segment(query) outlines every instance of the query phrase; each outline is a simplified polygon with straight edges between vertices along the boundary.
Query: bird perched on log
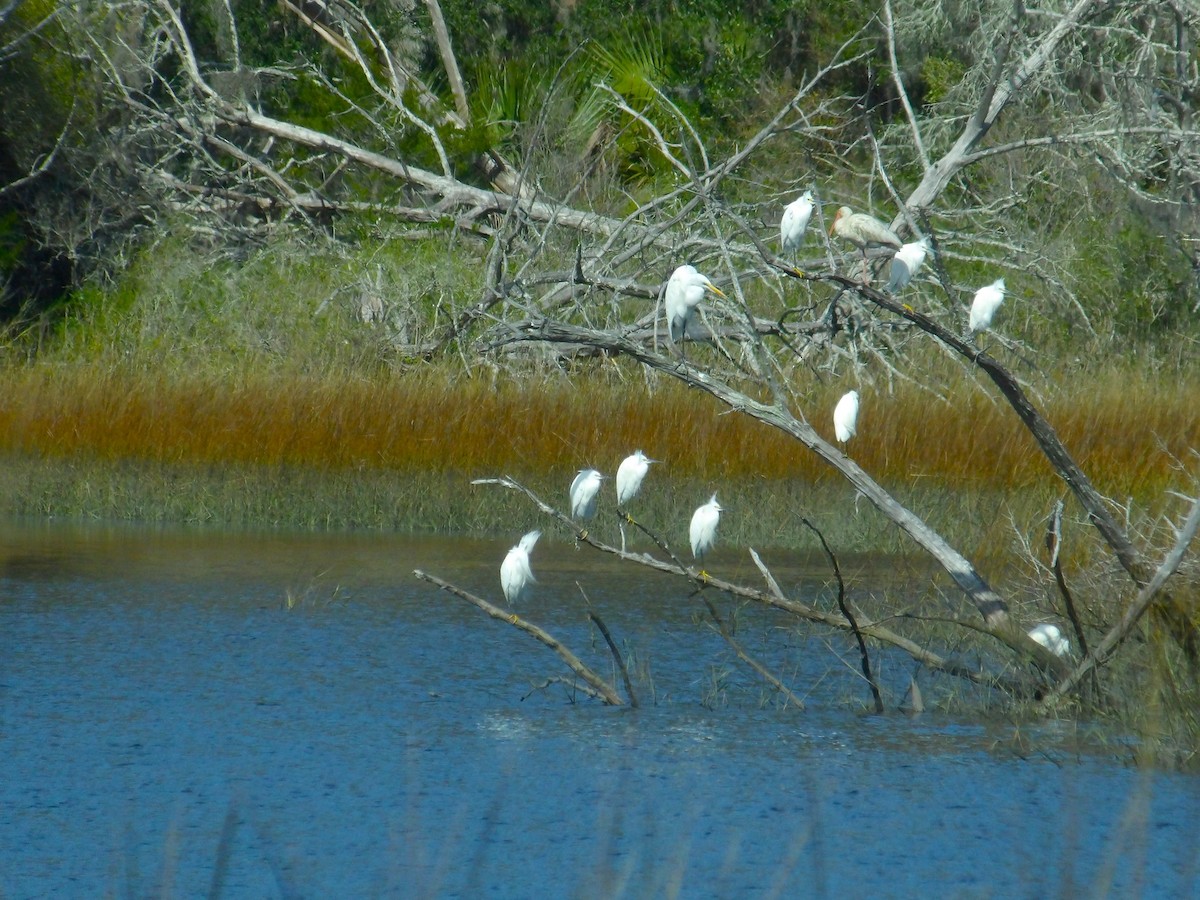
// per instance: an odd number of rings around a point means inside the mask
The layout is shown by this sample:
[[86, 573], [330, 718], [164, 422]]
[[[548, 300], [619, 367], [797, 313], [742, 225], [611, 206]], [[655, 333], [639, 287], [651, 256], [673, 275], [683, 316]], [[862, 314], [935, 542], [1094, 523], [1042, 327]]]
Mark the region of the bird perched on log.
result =
[[796, 251], [802, 242], [814, 208], [812, 191], [806, 191], [801, 196], [786, 207], [780, 224], [781, 238], [781, 247], [783, 252], [791, 252], [794, 260]]
[[695, 310], [707, 292], [711, 292], [723, 298], [726, 296], [704, 275], [697, 271], [695, 267], [687, 264], [677, 267], [669, 279], [666, 289], [664, 307], [672, 342], [680, 342], [686, 336], [690, 322], [695, 314]]
[[974, 296], [969, 318], [969, 327], [971, 332], [981, 332], [987, 330], [990, 326], [995, 314], [1003, 302], [1006, 290], [1004, 279], [1000, 278], [991, 284], [979, 289]]
[[892, 230], [879, 220], [865, 213], [854, 213], [849, 207], [843, 206], [838, 209], [830, 229], [830, 235], [835, 235], [859, 248], [863, 256], [863, 282], [867, 283], [867, 263], [866, 250], [872, 246], [887, 246], [900, 250], [903, 242]]
[[915, 276], [925, 262], [930, 246], [929, 238], [922, 238], [915, 242], [905, 243], [892, 259], [889, 276], [888, 292], [894, 294], [904, 289]]
[[502, 590], [510, 606], [514, 605], [524, 597], [530, 584], [536, 581], [531, 570], [529, 557], [541, 534], [540, 530], [533, 530], [524, 535], [516, 546], [512, 547], [506, 556], [500, 568]]
[[856, 433], [856, 425], [859, 406], [859, 396], [857, 392], [852, 390], [844, 395], [835, 406], [834, 416], [835, 434], [838, 441], [844, 443], [848, 442]]

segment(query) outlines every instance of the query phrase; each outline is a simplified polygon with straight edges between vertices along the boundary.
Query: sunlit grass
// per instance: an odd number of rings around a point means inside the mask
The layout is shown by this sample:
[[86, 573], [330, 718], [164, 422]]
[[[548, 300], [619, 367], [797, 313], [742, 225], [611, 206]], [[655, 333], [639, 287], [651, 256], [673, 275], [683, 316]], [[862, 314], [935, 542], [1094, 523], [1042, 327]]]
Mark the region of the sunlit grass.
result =
[[[68, 369], [41, 367], [0, 371], [6, 401], [0, 412], [0, 452], [51, 457], [203, 464], [230, 464], [479, 474], [502, 471], [563, 474], [587, 465], [612, 473], [622, 457], [638, 447], [663, 462], [670, 476], [721, 482], [754, 479], [816, 482], [840, 476], [791, 438], [744, 415], [731, 414], [708, 397], [667, 381], [654, 387], [599, 379], [570, 382], [467, 379], [431, 369], [426, 373], [382, 374], [373, 380], [263, 373], [229, 381], [215, 377], [174, 377], [79, 365]], [[899, 490], [921, 486], [1005, 490], [1054, 485], [1051, 469], [1009, 408], [977, 390], [948, 403], [910, 387], [891, 396], [864, 394], [857, 435], [847, 450], [876, 479]], [[1045, 412], [1068, 447], [1101, 488], [1121, 496], [1146, 496], [1179, 479], [1178, 462], [1200, 443], [1200, 418], [1193, 407], [1200, 385], [1114, 382], [1050, 403]], [[812, 393], [809, 420], [832, 442], [830, 414], [838, 392]]]

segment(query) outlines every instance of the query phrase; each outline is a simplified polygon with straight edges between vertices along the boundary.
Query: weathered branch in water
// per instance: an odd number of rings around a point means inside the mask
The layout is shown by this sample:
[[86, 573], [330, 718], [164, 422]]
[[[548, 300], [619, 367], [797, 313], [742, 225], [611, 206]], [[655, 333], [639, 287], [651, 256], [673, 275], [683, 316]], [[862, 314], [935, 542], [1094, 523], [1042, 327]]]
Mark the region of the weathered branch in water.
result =
[[839, 608], [846, 619], [858, 644], [863, 674], [871, 689], [877, 715], [884, 713], [885, 709], [877, 682], [872, 672], [869, 655], [863, 635], [853, 614], [846, 603], [845, 586], [837, 559], [826, 541], [822, 532], [807, 518], [801, 516], [801, 522], [811, 530], [817, 537], [832, 567], [837, 584], [837, 600]]
[[418, 570], [413, 570], [415, 576], [473, 604], [493, 618], [506, 623], [528, 634], [554, 651], [574, 673], [600, 694], [606, 704], [616, 706], [625, 705], [613, 687], [593, 671], [559, 641], [543, 629], [511, 612], [500, 608], [441, 579]]
[[772, 686], [776, 690], [784, 695], [791, 704], [802, 710], [806, 707], [803, 701], [797, 696], [776, 676], [764, 665], [749, 655], [731, 633], [709, 598], [700, 594], [702, 599], [722, 638], [726, 641], [737, 656], [741, 660]]
[[601, 633], [612, 655], [622, 677], [626, 690], [631, 708], [638, 708], [639, 704], [629, 673], [622, 655], [603, 620], [594, 611], [589, 610], [588, 617], [597, 627]]
[[[1150, 580], [1149, 566], [1111, 512], [1107, 500], [1099, 493], [1068, 451], [1054, 429], [1030, 400], [1015, 377], [997, 360], [978, 348], [971, 340], [955, 334], [934, 320], [874, 288], [837, 274], [808, 275], [776, 261], [773, 266], [791, 277], [835, 283], [886, 310], [911, 322], [981, 369], [997, 388], [1037, 443], [1043, 454], [1070, 489], [1118, 560], [1139, 587], [1145, 587]], [[1157, 608], [1166, 619], [1172, 634], [1193, 661], [1200, 657], [1200, 631], [1183, 610], [1177, 609], [1170, 595], [1165, 595]]]
[[[821, 611], [802, 602], [787, 598], [774, 582], [773, 593], [760, 591], [702, 574], [694, 568], [685, 566], [669, 549], [665, 550], [675, 562], [665, 562], [645, 553], [629, 553], [597, 540], [590, 531], [579, 531], [576, 522], [543, 501], [532, 491], [508, 476], [498, 478], [476, 479], [471, 484], [494, 484], [524, 493], [541, 511], [559, 520], [576, 533], [576, 540], [597, 550], [666, 574], [686, 577], [698, 584], [763, 604], [791, 614], [805, 620], [820, 623], [845, 632], [850, 627], [843, 617]], [[860, 629], [864, 635], [903, 651], [927, 667], [978, 684], [993, 686], [1015, 695], [1028, 693], [1028, 685], [1013, 679], [985, 674], [956, 661], [944, 658], [922, 647], [913, 641], [878, 623], [859, 622]], [[1015, 648], [1035, 657], [1039, 649], [1054, 659], [1053, 654], [1030, 639], [1018, 628]], [[1001, 636], [984, 625], [979, 630], [1002, 640]], [[757, 553], [751, 548], [751, 554], [761, 569], [765, 569]], [[645, 533], [653, 537], [651, 532], [634, 522]], [[1022, 637], [1032, 650], [1019, 643]], [[666, 548], [665, 544], [656, 540], [660, 547]]]
[[986, 582], [969, 561], [921, 519], [896, 500], [849, 457], [823, 439], [814, 428], [780, 404], [765, 404], [755, 400], [724, 382], [703, 372], [688, 362], [666, 357], [620, 334], [543, 319], [512, 323], [496, 334], [492, 348], [512, 343], [532, 342], [580, 344], [591, 345], [611, 353], [627, 355], [647, 367], [711, 394], [730, 408], [746, 414], [782, 431], [799, 441], [836, 469], [874, 505], [932, 556], [971, 599], [993, 633], [1014, 649], [1029, 652], [1026, 645], [1036, 646], [1020, 629], [1008, 626], [1008, 605]]
[[1177, 540], [1147, 584], [1142, 588], [1119, 622], [1104, 637], [1091, 654], [1084, 658], [1039, 704], [1039, 710], [1044, 712], [1054, 707], [1065, 695], [1073, 690], [1090, 671], [1107, 662], [1117, 647], [1129, 634], [1154, 601], [1163, 587], [1175, 572], [1186, 554], [1188, 547], [1200, 528], [1200, 497], [1193, 503], [1190, 513], [1179, 532]]

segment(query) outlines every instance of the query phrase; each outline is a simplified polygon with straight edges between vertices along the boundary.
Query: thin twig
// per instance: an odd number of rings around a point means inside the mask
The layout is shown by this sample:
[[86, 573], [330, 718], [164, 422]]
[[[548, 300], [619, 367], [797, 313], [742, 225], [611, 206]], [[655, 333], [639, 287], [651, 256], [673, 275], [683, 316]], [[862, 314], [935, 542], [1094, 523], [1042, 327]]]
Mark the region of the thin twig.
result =
[[845, 586], [837, 559], [825, 539], [821, 531], [807, 518], [801, 516], [801, 522], [817, 536], [832, 567], [838, 588], [837, 599], [839, 607], [849, 624], [858, 644], [863, 674], [871, 689], [877, 714], [882, 714], [885, 709], [877, 682], [872, 672], [869, 655], [863, 634], [846, 601]]

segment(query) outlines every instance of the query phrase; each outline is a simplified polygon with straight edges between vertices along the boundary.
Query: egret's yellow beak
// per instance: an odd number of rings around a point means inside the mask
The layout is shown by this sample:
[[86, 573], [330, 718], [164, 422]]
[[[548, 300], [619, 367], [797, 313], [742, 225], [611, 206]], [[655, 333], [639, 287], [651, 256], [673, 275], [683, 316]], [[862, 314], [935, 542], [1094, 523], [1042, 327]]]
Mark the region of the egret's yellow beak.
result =
[[711, 291], [724, 299], [728, 299], [724, 293], [718, 288], [714, 284], [709, 283], [705, 286]]

